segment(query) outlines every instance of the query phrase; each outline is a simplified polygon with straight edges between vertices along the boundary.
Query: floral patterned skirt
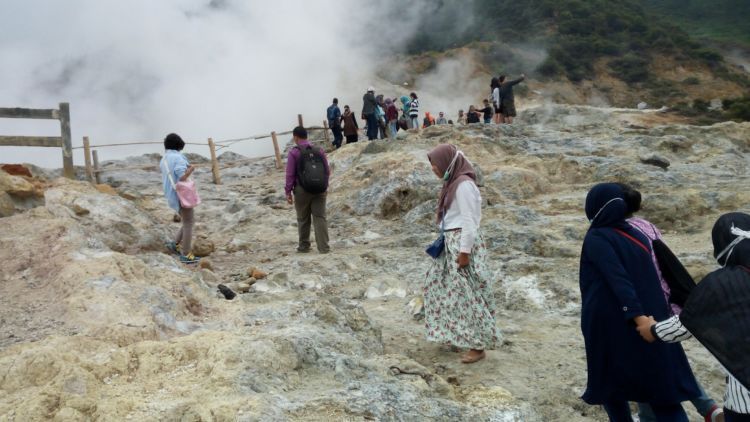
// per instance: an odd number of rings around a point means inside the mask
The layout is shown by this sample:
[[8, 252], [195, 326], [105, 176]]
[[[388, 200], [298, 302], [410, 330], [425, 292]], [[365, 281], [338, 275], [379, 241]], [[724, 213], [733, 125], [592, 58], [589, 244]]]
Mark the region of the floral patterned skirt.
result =
[[478, 232], [470, 258], [470, 265], [460, 271], [456, 262], [459, 253], [461, 230], [445, 232], [445, 248], [443, 254], [434, 261], [426, 276], [424, 291], [425, 324], [428, 340], [463, 348], [480, 350], [493, 349], [501, 343], [502, 335], [495, 322], [495, 306], [490, 275], [486, 263], [487, 252], [482, 235]]

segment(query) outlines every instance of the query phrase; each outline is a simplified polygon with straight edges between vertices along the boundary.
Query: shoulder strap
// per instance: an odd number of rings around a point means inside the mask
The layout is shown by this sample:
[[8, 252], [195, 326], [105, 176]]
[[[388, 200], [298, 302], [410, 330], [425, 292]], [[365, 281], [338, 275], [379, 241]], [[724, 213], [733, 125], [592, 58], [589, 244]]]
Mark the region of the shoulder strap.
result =
[[162, 161], [163, 166], [166, 167], [168, 178], [171, 184], [172, 188], [176, 190], [176, 185], [172, 176], [172, 172], [169, 168], [168, 164], [167, 163], [166, 156], [165, 156]]
[[649, 249], [642, 242], [636, 238], [619, 229], [613, 229], [621, 235], [629, 239], [630, 240], [650, 255], [651, 253]]

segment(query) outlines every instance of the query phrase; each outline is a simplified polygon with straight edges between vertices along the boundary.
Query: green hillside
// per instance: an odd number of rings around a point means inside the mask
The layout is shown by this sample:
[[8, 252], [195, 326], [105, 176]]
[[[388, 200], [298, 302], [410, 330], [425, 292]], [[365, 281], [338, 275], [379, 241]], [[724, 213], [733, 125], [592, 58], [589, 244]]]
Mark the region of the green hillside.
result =
[[[681, 4], [693, 2], [682, 0], [489, 0], [441, 0], [422, 13], [423, 19], [415, 37], [410, 40], [406, 50], [412, 54], [435, 50], [439, 51], [478, 42], [485, 42], [486, 61], [489, 66], [512, 64], [504, 45], [520, 42], [545, 47], [549, 57], [537, 67], [538, 75], [546, 77], [564, 76], [573, 81], [590, 79], [596, 59], [609, 57], [618, 58], [611, 65], [614, 75], [627, 82], [643, 81], [646, 76], [645, 67], [650, 63], [652, 55], [668, 55], [682, 61], [704, 63], [721, 73], [727, 73], [721, 55], [707, 47], [681, 27], [688, 18], [701, 13], [702, 7], [683, 11], [684, 17], [674, 21], [668, 15]], [[731, 14], [716, 15], [716, 26]], [[722, 3], [740, 3], [744, 0], [723, 0]], [[472, 10], [471, 19], [460, 19], [467, 14], [467, 10]], [[652, 2], [654, 6], [644, 7], [644, 2]], [[746, 10], [749, 6], [741, 6], [738, 11]], [[711, 27], [706, 22], [706, 32]], [[696, 2], [708, 5], [708, 1]]]
[[744, 0], [643, 0], [643, 6], [648, 12], [659, 15], [680, 27], [694, 38], [731, 44], [750, 46], [750, 1]]

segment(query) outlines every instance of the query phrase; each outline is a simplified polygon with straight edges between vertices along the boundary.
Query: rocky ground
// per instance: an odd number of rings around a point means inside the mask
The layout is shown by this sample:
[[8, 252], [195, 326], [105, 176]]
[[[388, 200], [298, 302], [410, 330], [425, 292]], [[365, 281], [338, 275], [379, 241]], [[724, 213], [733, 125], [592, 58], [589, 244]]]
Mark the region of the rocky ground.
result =
[[[55, 178], [55, 173], [31, 167], [34, 178], [0, 171], [0, 374], [0, 421], [81, 420], [253, 421], [258, 420], [372, 420], [603, 421], [604, 412], [579, 400], [585, 384], [585, 357], [579, 327], [578, 253], [588, 224], [581, 208], [587, 190], [600, 180], [634, 183], [645, 195], [643, 215], [661, 227], [668, 243], [697, 278], [712, 270], [710, 227], [722, 212], [748, 208], [747, 177], [750, 124], [725, 123], [709, 127], [679, 126], [656, 112], [548, 105], [525, 111], [515, 126], [434, 127], [392, 142], [360, 142], [329, 154], [334, 170], [329, 199], [329, 223], [333, 253], [295, 254], [297, 228], [293, 209], [283, 201], [283, 172], [274, 168], [273, 159], [260, 159], [222, 171], [223, 185], [212, 185], [206, 166], [195, 172], [204, 202], [196, 212], [199, 253], [207, 255], [200, 267], [185, 267], [163, 249], [163, 241], [178, 228], [160, 192], [157, 156], [143, 156], [108, 165], [154, 165], [152, 170], [104, 173], [107, 187]], [[439, 142], [455, 142], [481, 170], [484, 233], [490, 248], [504, 345], [476, 365], [462, 365], [451, 349], [426, 342], [416, 313], [423, 276], [431, 261], [422, 250], [436, 236], [431, 223], [439, 185], [426, 162], [426, 152]], [[714, 398], [721, 399], [723, 380], [718, 364], [694, 340], [685, 344], [697, 375]], [[215, 291], [218, 282], [246, 292], [229, 301]], [[702, 420], [689, 405], [691, 420]]]

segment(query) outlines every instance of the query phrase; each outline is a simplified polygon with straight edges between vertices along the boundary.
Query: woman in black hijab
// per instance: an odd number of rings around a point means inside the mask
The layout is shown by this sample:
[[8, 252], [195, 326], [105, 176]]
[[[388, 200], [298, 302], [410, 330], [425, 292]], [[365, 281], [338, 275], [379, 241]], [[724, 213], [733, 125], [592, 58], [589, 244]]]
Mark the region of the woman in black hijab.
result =
[[679, 403], [701, 395], [683, 351], [677, 344], [649, 344], [639, 337], [636, 326], [649, 326], [651, 314], [658, 319], [667, 319], [670, 314], [652, 261], [647, 239], [625, 221], [626, 208], [621, 187], [615, 184], [606, 183], [597, 185], [587, 194], [585, 210], [591, 224], [583, 243], [580, 268], [580, 285], [582, 296], [581, 326], [585, 342], [588, 374], [587, 388], [582, 398], [587, 404], [603, 404], [612, 422], [632, 421], [628, 401], [649, 403], [653, 409], [658, 421], [688, 421], [687, 416]]
[[728, 372], [726, 392], [724, 398], [724, 416], [726, 422], [750, 422], [750, 215], [743, 213], [727, 213], [718, 219], [712, 230], [714, 256], [722, 267], [706, 276], [690, 293], [681, 314], [657, 323], [652, 323], [647, 329], [639, 328], [641, 335], [648, 341], [678, 342], [694, 336], [715, 356]]

